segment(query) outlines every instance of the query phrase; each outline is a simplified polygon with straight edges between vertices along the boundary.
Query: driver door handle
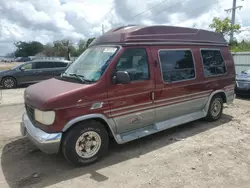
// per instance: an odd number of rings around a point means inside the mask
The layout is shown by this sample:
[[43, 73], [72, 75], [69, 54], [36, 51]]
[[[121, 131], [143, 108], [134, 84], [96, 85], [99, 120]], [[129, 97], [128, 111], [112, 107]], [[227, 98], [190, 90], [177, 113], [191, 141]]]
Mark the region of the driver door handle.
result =
[[151, 100], [153, 100], [154, 102], [155, 98], [155, 92], [152, 92], [151, 95]]

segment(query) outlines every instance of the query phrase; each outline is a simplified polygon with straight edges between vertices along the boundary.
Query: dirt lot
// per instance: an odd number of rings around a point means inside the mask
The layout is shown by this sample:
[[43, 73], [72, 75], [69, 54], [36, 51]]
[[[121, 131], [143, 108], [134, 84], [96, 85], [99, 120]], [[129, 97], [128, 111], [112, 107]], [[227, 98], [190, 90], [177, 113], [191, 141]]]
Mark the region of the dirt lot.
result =
[[1, 158], [0, 185], [1, 188], [9, 187], [13, 188], [34, 187], [38, 188], [47, 187], [73, 188], [82, 187], [86, 187], [90, 188], [99, 187], [115, 188], [122, 187], [137, 188], [158, 187], [181, 188], [201, 188], [205, 187], [220, 188], [250, 188], [250, 182], [250, 101], [247, 99], [236, 99], [234, 105], [225, 108], [223, 117], [218, 121], [214, 123], [208, 123], [201, 120], [194, 122], [169, 130], [120, 146], [112, 142], [109, 155], [101, 161], [93, 165], [80, 168], [74, 168], [67, 163], [61, 155], [48, 155], [44, 154], [38, 150], [26, 139], [21, 137], [19, 131], [19, 122], [24, 109], [22, 104], [7, 106], [0, 106], [0, 154]]
[[22, 63], [16, 62], [7, 63], [3, 62], [0, 62], [0, 70], [6, 70], [18, 65]]
[[0, 107], [6, 105], [10, 105], [23, 104], [23, 99], [24, 101], [23, 95], [23, 91], [24, 93], [25, 88], [21, 88], [19, 89], [8, 89], [10, 90], [4, 89], [0, 89]]

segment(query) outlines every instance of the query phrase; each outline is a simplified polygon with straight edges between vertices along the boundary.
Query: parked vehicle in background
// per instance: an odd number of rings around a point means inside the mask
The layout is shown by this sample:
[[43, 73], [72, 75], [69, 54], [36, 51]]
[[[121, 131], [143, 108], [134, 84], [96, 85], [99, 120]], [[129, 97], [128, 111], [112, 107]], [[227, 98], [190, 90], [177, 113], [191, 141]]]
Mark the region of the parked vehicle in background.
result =
[[19, 57], [14, 60], [17, 62], [24, 62], [31, 61], [31, 58], [27, 57]]
[[67, 160], [71, 163], [77, 165], [85, 165], [96, 161], [107, 153], [111, 136], [119, 145], [182, 124], [202, 118], [212, 121], [218, 120], [222, 115], [224, 103], [232, 103], [234, 99], [235, 75], [234, 62], [227, 43], [222, 35], [213, 32], [189, 28], [162, 26], [153, 26], [149, 27], [139, 26], [130, 26], [117, 28], [109, 31], [92, 42], [90, 46], [62, 75], [31, 86], [26, 89], [24, 95], [26, 110], [21, 121], [21, 133], [25, 135], [43, 151], [47, 153], [56, 153], [61, 150]]
[[248, 69], [246, 70], [241, 72], [241, 74], [236, 75], [236, 84], [235, 91], [236, 95], [250, 95], [250, 69]]
[[5, 88], [9, 89], [24, 84], [30, 84], [42, 81], [53, 77], [59, 75], [63, 72], [64, 72], [71, 62], [70, 61], [60, 60], [55, 61], [51, 60], [37, 60], [33, 61], [30, 61], [17, 66], [12, 68], [8, 70], [2, 71], [0, 73], [0, 85]]

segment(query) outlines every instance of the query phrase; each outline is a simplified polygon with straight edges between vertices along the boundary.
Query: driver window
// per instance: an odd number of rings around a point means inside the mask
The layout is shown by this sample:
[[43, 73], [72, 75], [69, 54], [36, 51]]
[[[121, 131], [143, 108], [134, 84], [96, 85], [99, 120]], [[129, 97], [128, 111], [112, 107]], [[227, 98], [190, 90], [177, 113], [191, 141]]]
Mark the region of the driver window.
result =
[[31, 70], [32, 68], [32, 63], [27, 63], [29, 64], [25, 64], [25, 65], [21, 67], [24, 68], [26, 70]]
[[147, 53], [145, 49], [127, 49], [121, 56], [116, 67], [116, 71], [127, 71], [130, 77], [130, 80], [133, 81], [148, 80], [149, 78], [149, 70]]

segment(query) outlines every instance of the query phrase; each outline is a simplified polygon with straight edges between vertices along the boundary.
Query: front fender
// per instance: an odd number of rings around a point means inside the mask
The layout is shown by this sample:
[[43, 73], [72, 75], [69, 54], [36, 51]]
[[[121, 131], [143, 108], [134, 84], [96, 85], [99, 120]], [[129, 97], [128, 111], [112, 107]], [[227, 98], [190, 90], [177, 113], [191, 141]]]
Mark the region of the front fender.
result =
[[101, 120], [105, 121], [109, 128], [113, 136], [116, 140], [117, 141], [118, 141], [116, 135], [116, 126], [114, 121], [112, 120], [114, 119], [109, 119], [102, 114], [87, 114], [89, 115], [85, 115], [77, 117], [69, 121], [64, 127], [62, 131], [62, 132], [66, 132], [66, 131], [77, 123], [82, 121], [94, 119], [98, 118], [99, 119], [103, 119]]

